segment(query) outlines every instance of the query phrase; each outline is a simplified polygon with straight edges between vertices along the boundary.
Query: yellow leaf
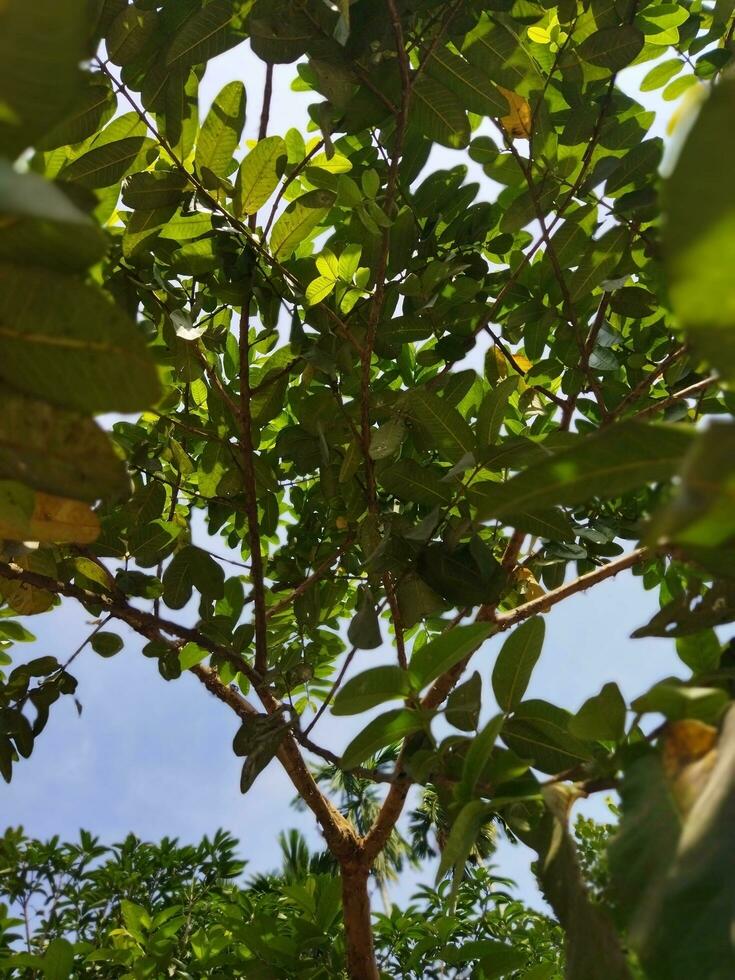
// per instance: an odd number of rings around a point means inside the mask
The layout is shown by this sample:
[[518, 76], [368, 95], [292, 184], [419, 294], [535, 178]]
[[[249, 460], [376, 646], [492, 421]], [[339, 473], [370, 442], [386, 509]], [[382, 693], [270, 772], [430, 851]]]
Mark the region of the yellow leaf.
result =
[[518, 367], [525, 372], [529, 371], [533, 365], [531, 361], [524, 355], [515, 353], [513, 356], [513, 359]]
[[100, 528], [97, 516], [86, 503], [37, 492], [35, 492], [33, 513], [27, 519], [11, 521], [0, 519], [0, 539], [22, 541], [87, 544], [95, 541], [99, 534]]
[[[56, 601], [56, 597], [53, 593], [21, 581], [7, 579], [0, 581], [0, 597], [17, 615], [32, 615], [45, 612], [53, 606]], [[27, 554], [14, 558], [14, 563], [24, 570], [52, 576], [56, 573], [55, 565], [52, 558], [48, 554], [38, 551], [33, 551]]]
[[699, 798], [707, 782], [717, 757], [717, 728], [696, 720], [685, 720], [669, 723], [666, 727], [662, 748], [663, 768], [670, 785], [672, 794], [680, 811], [684, 816], [688, 813]]
[[551, 37], [546, 29], [538, 26], [533, 26], [528, 28], [528, 36], [533, 42], [545, 45], [551, 43]]
[[501, 118], [501, 123], [507, 135], [512, 138], [522, 138], [529, 139], [532, 131], [532, 115], [529, 102], [523, 97], [498, 85], [498, 90], [505, 96], [510, 110], [509, 114]]

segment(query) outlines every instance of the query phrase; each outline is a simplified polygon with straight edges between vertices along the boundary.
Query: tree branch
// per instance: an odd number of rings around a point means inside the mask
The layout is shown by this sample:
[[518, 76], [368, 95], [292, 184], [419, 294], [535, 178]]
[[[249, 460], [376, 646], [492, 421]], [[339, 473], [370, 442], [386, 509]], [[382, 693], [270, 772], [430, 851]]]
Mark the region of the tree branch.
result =
[[255, 670], [261, 677], [265, 676], [268, 666], [268, 648], [264, 571], [258, 515], [257, 486], [254, 465], [254, 447], [252, 435], [252, 421], [249, 355], [250, 351], [249, 334], [249, 309], [252, 293], [249, 288], [244, 299], [239, 324], [239, 364], [241, 439], [243, 480], [251, 557], [251, 580], [254, 597], [255, 657]]

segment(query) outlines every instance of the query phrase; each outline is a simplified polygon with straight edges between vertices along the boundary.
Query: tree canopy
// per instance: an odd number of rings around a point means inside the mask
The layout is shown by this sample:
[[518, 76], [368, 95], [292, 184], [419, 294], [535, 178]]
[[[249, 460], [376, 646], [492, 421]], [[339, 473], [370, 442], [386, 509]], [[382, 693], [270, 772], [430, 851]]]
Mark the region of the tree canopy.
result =
[[[534, 849], [540, 886], [565, 935], [564, 969], [570, 980], [714, 980], [735, 974], [731, 861], [735, 807], [734, 653], [715, 629], [735, 620], [735, 277], [735, 189], [727, 167], [735, 149], [732, 0], [561, 0], [6, 0], [0, 6], [0, 666], [0, 771], [7, 782], [43, 731], [55, 701], [76, 691], [72, 662], [23, 657], [27, 618], [75, 601], [97, 620], [75, 655], [115, 656], [125, 644], [116, 622], [135, 631], [166, 682], [189, 672], [238, 719], [232, 749], [243, 760], [241, 790], [257, 794], [259, 773], [281, 764], [319, 827], [342, 884], [328, 892], [344, 922], [344, 955], [318, 975], [378, 978], [368, 882], [385, 857], [413, 787], [432, 796], [443, 815], [438, 882], [446, 881], [448, 907], [461, 896], [467, 861], [490, 823]], [[633, 635], [670, 638], [691, 677], [662, 679], [630, 704], [610, 681], [576, 712], [525, 694], [544, 642], [544, 614], [568, 597], [629, 569], [660, 601], [660, 611]], [[575, 798], [613, 789], [620, 791], [623, 816], [609, 848], [610, 904], [597, 901], [567, 821]], [[656, 113], [621, 89], [620, 72], [646, 63], [640, 89], [680, 103], [680, 151], [662, 179], [663, 140], [649, 133]], [[198, 88], [211, 58], [245, 43], [265, 65], [265, 86], [230, 79], [200, 119]], [[280, 133], [272, 83], [276, 70], [313, 98], [303, 127]], [[543, 976], [506, 941], [474, 968], [476, 977]], [[337, 746], [320, 742], [320, 719], [369, 713], [355, 737]], [[354, 788], [367, 785], [374, 805], [357, 813], [313, 767], [324, 764]], [[489, 677], [470, 663], [481, 647], [495, 657]], [[434, 146], [453, 151], [455, 166], [435, 167]], [[246, 115], [258, 120], [258, 139], [243, 141]], [[481, 168], [492, 184], [468, 179]]]

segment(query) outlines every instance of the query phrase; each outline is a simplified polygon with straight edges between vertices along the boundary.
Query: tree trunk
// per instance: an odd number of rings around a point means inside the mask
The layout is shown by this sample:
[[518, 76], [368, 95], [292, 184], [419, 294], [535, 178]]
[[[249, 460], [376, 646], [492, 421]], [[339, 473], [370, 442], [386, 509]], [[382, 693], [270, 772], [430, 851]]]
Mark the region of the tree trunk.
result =
[[362, 864], [350, 863], [341, 864], [343, 911], [348, 974], [351, 980], [380, 980], [374, 952], [370, 902], [368, 891], [368, 881], [369, 869]]

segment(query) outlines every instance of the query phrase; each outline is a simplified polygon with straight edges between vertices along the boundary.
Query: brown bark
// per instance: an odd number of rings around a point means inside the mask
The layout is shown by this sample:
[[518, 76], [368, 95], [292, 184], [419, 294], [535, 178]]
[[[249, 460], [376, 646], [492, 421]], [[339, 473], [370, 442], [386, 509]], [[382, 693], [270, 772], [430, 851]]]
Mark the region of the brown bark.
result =
[[365, 862], [351, 862], [341, 863], [341, 874], [347, 969], [350, 980], [379, 980], [379, 974], [375, 958], [368, 886], [369, 868]]

